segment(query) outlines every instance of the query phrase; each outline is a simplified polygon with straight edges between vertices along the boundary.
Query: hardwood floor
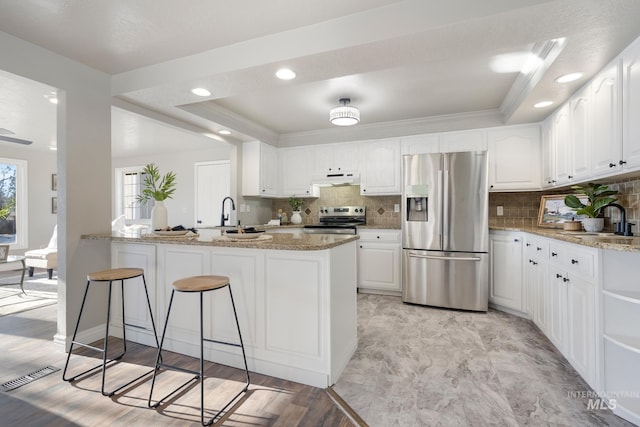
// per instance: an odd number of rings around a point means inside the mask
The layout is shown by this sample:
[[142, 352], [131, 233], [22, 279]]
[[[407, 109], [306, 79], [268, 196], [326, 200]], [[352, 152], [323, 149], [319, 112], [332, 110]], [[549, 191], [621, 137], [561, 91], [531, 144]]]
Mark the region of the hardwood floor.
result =
[[[56, 367], [60, 370], [14, 390], [0, 393], [0, 426], [147, 426], [154, 425], [171, 426], [200, 425], [200, 384], [196, 381], [156, 409], [147, 408], [147, 402], [150, 386], [150, 375], [124, 389], [109, 399], [100, 394], [100, 375], [96, 374], [72, 383], [61, 381], [66, 354], [54, 346], [52, 338], [56, 331], [56, 304], [0, 318], [0, 384], [48, 366]], [[332, 426], [346, 427], [355, 425], [348, 416], [336, 406], [324, 390], [296, 383], [252, 373], [250, 390], [236, 402], [216, 425], [233, 426]], [[243, 386], [244, 371], [212, 363], [206, 363], [206, 376], [216, 377], [205, 380], [205, 416], [210, 416]], [[150, 369], [155, 360], [155, 349], [129, 342], [125, 360], [108, 369], [106, 386], [108, 390]], [[173, 371], [163, 371], [158, 375], [154, 397], [163, 395], [193, 376]], [[72, 360], [73, 374], [101, 362], [99, 355], [73, 355]], [[197, 369], [198, 359], [163, 351], [166, 362], [184, 364], [193, 369]], [[114, 351], [119, 343], [114, 339]]]

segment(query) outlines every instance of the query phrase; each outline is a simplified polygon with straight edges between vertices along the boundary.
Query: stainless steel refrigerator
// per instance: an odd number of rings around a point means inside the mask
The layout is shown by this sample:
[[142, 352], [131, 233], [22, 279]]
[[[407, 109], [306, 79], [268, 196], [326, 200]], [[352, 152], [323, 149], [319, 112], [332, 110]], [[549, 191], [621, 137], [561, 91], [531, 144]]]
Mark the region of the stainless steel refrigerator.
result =
[[488, 198], [487, 151], [408, 155], [403, 156], [402, 238], [403, 246], [403, 302], [485, 312], [488, 308], [488, 273], [489, 269], [488, 244]]

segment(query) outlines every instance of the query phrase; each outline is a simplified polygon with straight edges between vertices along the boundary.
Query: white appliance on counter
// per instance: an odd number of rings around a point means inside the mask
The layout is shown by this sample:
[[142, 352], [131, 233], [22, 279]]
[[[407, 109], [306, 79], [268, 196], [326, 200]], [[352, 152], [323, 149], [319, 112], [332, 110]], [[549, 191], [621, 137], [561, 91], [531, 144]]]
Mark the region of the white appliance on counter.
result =
[[403, 156], [402, 239], [403, 290], [402, 295], [404, 302], [425, 305], [477, 311], [488, 311], [488, 278], [489, 264], [487, 151], [468, 152], [408, 155]]

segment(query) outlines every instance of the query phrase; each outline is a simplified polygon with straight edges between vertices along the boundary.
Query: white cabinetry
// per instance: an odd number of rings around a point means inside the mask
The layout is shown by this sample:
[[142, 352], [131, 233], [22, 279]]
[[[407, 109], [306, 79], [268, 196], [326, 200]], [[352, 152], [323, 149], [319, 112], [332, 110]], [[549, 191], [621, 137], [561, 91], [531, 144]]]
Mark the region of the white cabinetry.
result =
[[337, 144], [328, 144], [313, 147], [313, 162], [312, 166], [313, 170], [313, 174], [320, 175], [324, 175], [333, 173], [359, 170], [359, 148], [358, 143], [339, 143]]
[[456, 152], [479, 151], [487, 150], [487, 138], [485, 130], [471, 130], [473, 131], [455, 132], [451, 132], [440, 134], [440, 140], [439, 144], [440, 148], [440, 152]]
[[425, 134], [423, 135], [408, 136], [402, 139], [401, 146], [402, 155], [437, 153], [441, 152], [439, 143], [440, 139], [439, 134]]
[[278, 178], [277, 162], [278, 154], [276, 148], [259, 141], [252, 141], [243, 143], [242, 150], [242, 192], [243, 196], [254, 196], [273, 197], [277, 196]]
[[552, 129], [551, 131], [553, 152], [555, 156], [555, 178], [554, 176], [555, 185], [566, 185], [571, 179], [571, 166], [570, 162], [571, 156], [571, 139], [570, 106], [567, 103], [554, 114], [552, 121]]
[[311, 185], [312, 176], [313, 150], [305, 146], [300, 148], [284, 148], [279, 151], [280, 169], [280, 190], [279, 195], [284, 196], [309, 197], [319, 197], [319, 187]]
[[590, 103], [589, 88], [587, 87], [571, 99], [569, 103], [571, 123], [570, 170], [569, 180], [578, 182], [589, 178], [591, 173], [591, 156], [590, 109]]
[[534, 323], [547, 335], [549, 318], [548, 314], [549, 308], [548, 304], [549, 292], [548, 267], [549, 249], [548, 240], [542, 237], [527, 234], [525, 237], [524, 254], [523, 260], [525, 280], [525, 303], [526, 311], [529, 315]]
[[522, 233], [512, 232], [490, 232], [490, 246], [489, 250], [491, 262], [490, 267], [490, 283], [489, 302], [496, 305], [521, 312], [523, 311], [522, 299], [522, 281], [523, 277], [522, 270], [523, 238]]
[[640, 288], [638, 284], [637, 266], [640, 262], [640, 253], [603, 250], [603, 280], [602, 295], [603, 333], [602, 390], [611, 398], [615, 399], [615, 407], [612, 412], [640, 426], [640, 371], [640, 309]]
[[604, 176], [614, 174], [623, 168], [620, 162], [622, 158], [622, 143], [621, 136], [620, 107], [621, 103], [620, 96], [619, 60], [615, 60], [592, 80], [591, 84], [592, 112], [591, 118], [592, 122], [591, 130], [592, 138], [593, 159], [592, 170], [593, 176]]
[[623, 105], [622, 115], [623, 133], [623, 161], [625, 161], [624, 168], [636, 170], [640, 168], [640, 62], [640, 40], [638, 40], [625, 51], [622, 56], [622, 69]]
[[550, 116], [542, 123], [541, 132], [542, 178], [542, 187], [547, 188], [553, 186], [555, 183], [555, 176], [556, 172], [553, 133], [553, 116]]
[[360, 187], [361, 195], [365, 196], [382, 195], [396, 195], [401, 193], [401, 176], [400, 141], [396, 139], [368, 141], [361, 142], [359, 147], [360, 157], [361, 185]]
[[367, 292], [400, 295], [402, 290], [400, 276], [400, 230], [368, 230], [358, 229], [360, 238], [358, 242], [358, 287], [360, 291]]
[[490, 191], [503, 191], [533, 189], [539, 189], [541, 185], [540, 175], [541, 169], [541, 156], [540, 129], [539, 125], [509, 127], [500, 129], [489, 129], [487, 133], [489, 152], [489, 177]]

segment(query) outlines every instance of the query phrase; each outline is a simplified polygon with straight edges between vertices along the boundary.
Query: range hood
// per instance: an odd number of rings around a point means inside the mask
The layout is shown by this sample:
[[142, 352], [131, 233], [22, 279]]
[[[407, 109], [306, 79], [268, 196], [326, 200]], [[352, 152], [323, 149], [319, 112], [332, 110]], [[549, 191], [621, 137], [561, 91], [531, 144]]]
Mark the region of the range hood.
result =
[[337, 172], [328, 173], [324, 175], [314, 175], [312, 178], [312, 185], [325, 186], [354, 185], [360, 184], [360, 177], [358, 172], [354, 171], [339, 171]]

